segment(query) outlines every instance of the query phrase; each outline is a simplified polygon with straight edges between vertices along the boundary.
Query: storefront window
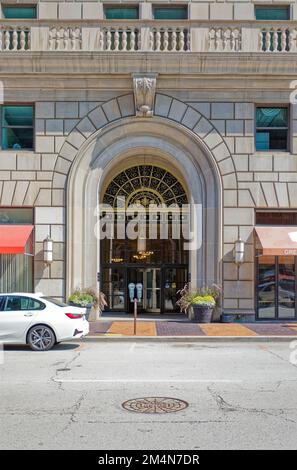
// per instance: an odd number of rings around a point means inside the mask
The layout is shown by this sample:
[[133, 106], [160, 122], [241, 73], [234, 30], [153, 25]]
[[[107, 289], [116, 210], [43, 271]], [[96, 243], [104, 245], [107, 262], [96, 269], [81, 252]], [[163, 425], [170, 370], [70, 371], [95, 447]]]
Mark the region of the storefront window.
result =
[[[0, 254], [0, 292], [33, 292], [33, 267], [32, 244], [32, 239], [29, 239], [25, 248], [25, 254]], [[33, 225], [33, 210], [29, 208], [22, 209], [4, 208], [0, 210], [0, 241], [1, 239], [1, 225]]]
[[279, 150], [288, 150], [288, 108], [284, 107], [256, 107], [256, 151]]
[[296, 259], [292, 256], [263, 256], [259, 253], [257, 254], [258, 264], [258, 278], [257, 291], [258, 315], [259, 319], [291, 319], [296, 317], [296, 305], [295, 301], [296, 289]]
[[25, 106], [7, 105], [2, 107], [2, 125], [1, 129], [2, 135], [1, 142], [2, 140], [2, 149], [12, 149], [16, 150], [25, 149], [33, 149], [33, 106]]
[[295, 318], [295, 294], [296, 290], [295, 281], [295, 276], [296, 272], [295, 267], [295, 262], [293, 257], [278, 257], [278, 314], [279, 318]]

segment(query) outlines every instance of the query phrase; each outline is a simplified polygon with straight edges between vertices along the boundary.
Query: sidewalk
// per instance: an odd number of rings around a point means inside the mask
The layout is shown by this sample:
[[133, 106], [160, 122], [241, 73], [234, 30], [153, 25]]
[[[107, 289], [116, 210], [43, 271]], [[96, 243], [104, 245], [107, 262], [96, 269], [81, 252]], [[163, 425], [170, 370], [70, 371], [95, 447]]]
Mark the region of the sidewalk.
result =
[[[199, 339], [208, 338], [248, 338], [252, 339], [269, 338], [278, 338], [297, 339], [297, 323], [221, 323], [201, 324], [193, 323], [187, 320], [180, 320], [176, 321], [172, 320], [153, 321], [149, 320], [138, 320], [136, 336], [150, 338], [175, 338], [191, 337]], [[134, 337], [133, 321], [129, 320], [115, 320], [102, 318], [100, 321], [90, 322], [90, 332], [87, 338], [90, 339], [103, 338], [121, 338]]]

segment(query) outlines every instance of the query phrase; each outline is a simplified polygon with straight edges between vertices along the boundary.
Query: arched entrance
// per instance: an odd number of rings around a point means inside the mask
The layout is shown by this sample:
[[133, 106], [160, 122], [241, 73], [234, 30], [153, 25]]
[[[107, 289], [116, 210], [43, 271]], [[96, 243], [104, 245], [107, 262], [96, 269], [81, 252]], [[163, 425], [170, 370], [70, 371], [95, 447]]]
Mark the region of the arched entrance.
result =
[[149, 165], [165, 169], [179, 181], [185, 190], [190, 206], [200, 204], [202, 208], [202, 245], [188, 253], [189, 260], [188, 264], [190, 280], [193, 287], [205, 284], [221, 283], [222, 235], [222, 178], [215, 157], [200, 137], [186, 127], [162, 117], [147, 119], [133, 116], [116, 120], [97, 130], [79, 147], [68, 175], [67, 190], [67, 293], [72, 292], [77, 286], [101, 288], [98, 279], [102, 280], [101, 265], [100, 238], [94, 229], [97, 221], [97, 209], [109, 184], [115, 176], [128, 168], [142, 164]]
[[110, 311], [130, 312], [133, 306], [129, 300], [128, 287], [130, 283], [140, 283], [143, 287], [143, 296], [139, 306], [140, 313], [172, 313], [178, 310], [176, 303], [178, 296], [178, 292], [188, 280], [188, 267], [189, 253], [184, 248], [185, 234], [182, 229], [185, 225], [187, 213], [188, 196], [182, 182], [168, 170], [159, 166], [147, 164], [126, 167], [109, 181], [103, 194], [102, 202], [105, 208], [102, 212], [107, 216], [113, 215], [113, 231], [106, 232], [109, 236], [101, 239], [101, 288], [107, 297]]

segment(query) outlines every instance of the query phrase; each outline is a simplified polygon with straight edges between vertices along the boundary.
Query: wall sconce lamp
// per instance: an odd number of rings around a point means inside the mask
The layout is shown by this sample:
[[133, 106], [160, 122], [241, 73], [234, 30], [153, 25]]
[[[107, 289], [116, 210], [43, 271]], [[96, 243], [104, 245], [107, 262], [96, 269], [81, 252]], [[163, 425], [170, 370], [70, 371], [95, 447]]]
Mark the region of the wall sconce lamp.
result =
[[245, 252], [245, 242], [243, 241], [239, 238], [239, 239], [235, 241], [234, 246], [234, 262], [239, 265], [243, 263], [244, 262]]
[[52, 263], [53, 261], [53, 241], [48, 235], [47, 237], [43, 242], [43, 255], [44, 263], [48, 265]]

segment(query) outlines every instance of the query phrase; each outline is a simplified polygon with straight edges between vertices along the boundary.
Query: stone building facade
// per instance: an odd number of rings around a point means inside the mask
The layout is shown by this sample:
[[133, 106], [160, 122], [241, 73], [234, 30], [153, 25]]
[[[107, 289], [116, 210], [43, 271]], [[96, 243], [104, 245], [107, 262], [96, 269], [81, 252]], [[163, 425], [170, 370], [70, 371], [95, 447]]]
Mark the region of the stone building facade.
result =
[[[186, 279], [194, 285], [217, 283], [223, 286], [223, 297], [220, 312], [227, 318], [244, 318], [250, 320], [261, 318], [295, 318], [296, 264], [295, 251], [271, 252], [261, 269], [261, 243], [255, 230], [256, 225], [296, 226], [297, 196], [297, 109], [292, 100], [297, 78], [297, 0], [177, 1], [105, 1], [39, 1], [36, 5], [36, 18], [8, 18], [2, 8], [1, 28], [0, 79], [3, 85], [3, 106], [33, 106], [33, 148], [25, 149], [20, 145], [3, 145], [5, 120], [2, 112], [2, 147], [0, 151], [0, 223], [8, 209], [32, 208], [34, 231], [33, 289], [61, 299], [66, 298], [77, 286], [98, 288], [98, 280], [104, 290], [100, 254], [100, 243], [94, 235], [95, 209], [113, 178], [128, 168], [144, 165], [165, 170], [175, 177], [186, 191], [188, 200], [203, 206], [202, 249], [189, 255]], [[139, 18], [110, 19], [108, 9], [121, 6], [134, 9]], [[43, 243], [48, 235], [53, 241], [53, 262], [45, 265]], [[287, 121], [259, 125], [260, 116], [276, 115], [280, 108]], [[244, 242], [244, 262], [234, 263], [234, 243], [240, 239]], [[256, 9], [276, 11], [276, 19], [257, 19]], [[139, 94], [137, 78], [140, 84], [148, 79], [153, 83], [146, 96]], [[29, 2], [6, 0], [1, 7], [21, 7]], [[124, 276], [118, 297], [125, 296], [128, 279]], [[167, 274], [163, 274], [156, 288], [162, 291], [167, 281]], [[156, 11], [162, 7], [165, 18], [160, 20]], [[157, 310], [162, 313], [165, 301], [160, 301]], [[170, 17], [170, 7], [177, 13]]]

